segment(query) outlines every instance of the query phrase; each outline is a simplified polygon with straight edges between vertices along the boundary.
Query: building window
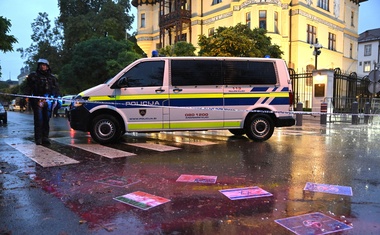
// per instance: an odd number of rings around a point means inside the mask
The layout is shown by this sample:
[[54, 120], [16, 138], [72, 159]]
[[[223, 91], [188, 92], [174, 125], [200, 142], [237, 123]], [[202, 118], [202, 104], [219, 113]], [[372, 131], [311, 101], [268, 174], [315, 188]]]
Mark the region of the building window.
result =
[[145, 13], [142, 13], [141, 15], [140, 24], [140, 28], [145, 28], [146, 26], [146, 22]]
[[353, 45], [354, 44], [350, 43], [350, 57], [352, 60], [353, 56]]
[[212, 5], [214, 5], [222, 2], [222, 0], [213, 0]]
[[331, 50], [336, 51], [336, 35], [332, 33], [329, 33], [328, 44], [328, 49]]
[[369, 61], [364, 61], [363, 72], [370, 72], [371, 70], [371, 62]]
[[318, 0], [317, 6], [327, 11], [329, 11], [329, 0]]
[[208, 35], [209, 37], [214, 35], [214, 28], [210, 28], [209, 30], [208, 28]]
[[185, 33], [180, 35], [179, 35], [176, 37], [177, 41], [176, 39], [177, 43], [179, 41], [187, 41], [187, 34]]
[[259, 28], [267, 29], [266, 28], [266, 11], [264, 10], [260, 10], [259, 13]]
[[251, 16], [250, 12], [247, 12], [246, 15], [246, 24], [248, 27], [249, 29], [251, 25]]
[[369, 45], [365, 45], [364, 50], [364, 56], [371, 56], [371, 46], [372, 46], [370, 43]]
[[355, 12], [351, 11], [351, 26], [354, 26], [354, 13]]
[[274, 12], [274, 31], [275, 33], [279, 33], [278, 24], [278, 12]]
[[311, 44], [315, 44], [316, 42], [316, 27], [315, 27], [311, 25], [307, 25], [307, 43]]

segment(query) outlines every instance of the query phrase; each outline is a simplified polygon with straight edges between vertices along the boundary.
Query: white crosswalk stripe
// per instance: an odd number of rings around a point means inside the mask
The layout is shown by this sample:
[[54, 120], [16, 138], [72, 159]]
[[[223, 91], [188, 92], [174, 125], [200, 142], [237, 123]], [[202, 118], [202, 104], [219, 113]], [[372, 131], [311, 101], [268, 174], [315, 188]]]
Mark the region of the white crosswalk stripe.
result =
[[117, 158], [132, 156], [136, 155], [136, 154], [116, 149], [105, 146], [99, 144], [91, 143], [81, 144], [77, 144], [75, 143], [75, 139], [73, 139], [69, 137], [66, 137], [62, 138], [54, 138], [53, 140], [63, 144], [68, 145], [85, 150], [86, 151], [100, 155], [104, 157], [112, 159]]
[[176, 150], [179, 150], [180, 148], [160, 144], [148, 143], [125, 143], [125, 144], [137, 147], [148, 149], [161, 152]]
[[12, 141], [12, 139], [6, 139], [6, 143], [11, 146], [43, 167], [49, 167], [66, 165], [71, 164], [76, 164], [80, 161], [75, 160], [43, 146], [39, 145], [35, 145], [35, 143], [29, 141], [25, 141], [22, 143], [16, 141]]

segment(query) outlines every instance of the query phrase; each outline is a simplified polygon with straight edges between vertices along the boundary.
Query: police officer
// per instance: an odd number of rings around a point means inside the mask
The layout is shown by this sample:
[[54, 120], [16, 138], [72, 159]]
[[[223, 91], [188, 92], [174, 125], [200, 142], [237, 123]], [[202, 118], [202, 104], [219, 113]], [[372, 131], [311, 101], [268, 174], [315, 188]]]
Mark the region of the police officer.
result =
[[29, 98], [30, 105], [33, 111], [34, 117], [34, 136], [36, 145], [50, 144], [49, 135], [49, 128], [50, 130], [49, 122], [51, 115], [51, 109], [53, 105], [52, 103], [57, 101], [51, 98], [59, 96], [59, 88], [58, 84], [57, 79], [54, 75], [52, 75], [48, 60], [44, 59], [39, 59], [37, 63], [37, 70], [28, 75], [27, 80], [27, 95], [37, 96], [37, 98]]

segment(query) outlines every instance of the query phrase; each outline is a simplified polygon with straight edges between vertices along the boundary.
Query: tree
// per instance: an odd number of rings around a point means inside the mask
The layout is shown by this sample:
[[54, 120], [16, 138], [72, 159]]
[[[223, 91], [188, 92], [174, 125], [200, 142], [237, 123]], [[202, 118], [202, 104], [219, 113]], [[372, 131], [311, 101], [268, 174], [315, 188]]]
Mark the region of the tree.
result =
[[26, 59], [26, 64], [28, 64], [30, 68], [36, 67], [36, 63], [39, 58], [44, 58], [48, 59], [51, 67], [58, 70], [62, 64], [61, 58], [62, 48], [63, 39], [60, 26], [56, 20], [56, 26], [52, 29], [51, 23], [46, 12], [42, 13], [39, 13], [37, 17], [31, 25], [33, 32], [31, 36], [33, 43], [27, 49], [20, 48], [16, 49], [21, 53], [22, 58]]
[[93, 38], [80, 43], [76, 46], [72, 54], [71, 62], [65, 65], [61, 70], [59, 77], [61, 87], [63, 87], [63, 93], [68, 94], [75, 94], [83, 90], [102, 83], [113, 76], [128, 64], [141, 57], [141, 56], [133, 51], [133, 43], [127, 40], [117, 41], [109, 37], [103, 37], [101, 38]]
[[133, 16], [128, 15], [130, 8], [129, 0], [121, 0], [117, 1], [109, 0], [97, 0], [93, 1], [83, 0], [59, 0], [58, 2], [61, 14], [58, 20], [62, 23], [64, 30], [65, 45], [64, 45], [66, 53], [71, 53], [74, 49], [75, 45], [83, 41], [96, 37], [103, 37], [105, 36], [112, 37], [117, 40], [121, 40], [125, 39], [127, 30], [132, 29]]
[[207, 37], [204, 35], [200, 35], [198, 43], [200, 47], [199, 56], [225, 56], [248, 57], [263, 57], [267, 55], [276, 58], [280, 58], [283, 53], [277, 45], [271, 45], [271, 38], [265, 35], [267, 30], [256, 27], [253, 31], [246, 25], [239, 24], [233, 27], [219, 27], [213, 36]]
[[173, 45], [167, 46], [159, 50], [159, 54], [167, 56], [195, 56], [195, 53], [194, 53], [196, 49], [192, 44], [184, 41], [179, 41]]
[[[11, 23], [8, 19], [1, 16], [0, 17], [0, 51], [3, 51], [4, 53], [8, 52], [13, 51], [13, 44], [18, 42], [16, 38], [12, 35], [8, 35], [10, 28], [12, 24]], [[0, 68], [0, 78], [2, 74], [1, 73], [1, 65]]]

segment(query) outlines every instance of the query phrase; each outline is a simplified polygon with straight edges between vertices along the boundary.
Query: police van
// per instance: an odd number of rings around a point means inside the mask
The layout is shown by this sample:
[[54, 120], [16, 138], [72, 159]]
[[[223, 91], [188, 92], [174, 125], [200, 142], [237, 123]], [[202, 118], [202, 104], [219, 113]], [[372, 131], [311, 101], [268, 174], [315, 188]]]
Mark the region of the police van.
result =
[[291, 126], [295, 124], [294, 118], [289, 114], [292, 104], [292, 90], [288, 70], [285, 62], [281, 59], [262, 58], [208, 57], [156, 57], [137, 60], [125, 68], [114, 77], [104, 83], [91, 88], [78, 94], [71, 106], [69, 116], [70, 126], [75, 130], [90, 132], [93, 139], [98, 143], [105, 144], [118, 141], [127, 132], [187, 131], [196, 130], [228, 130], [235, 135], [245, 135], [255, 141], [265, 141], [271, 137], [275, 127]]

